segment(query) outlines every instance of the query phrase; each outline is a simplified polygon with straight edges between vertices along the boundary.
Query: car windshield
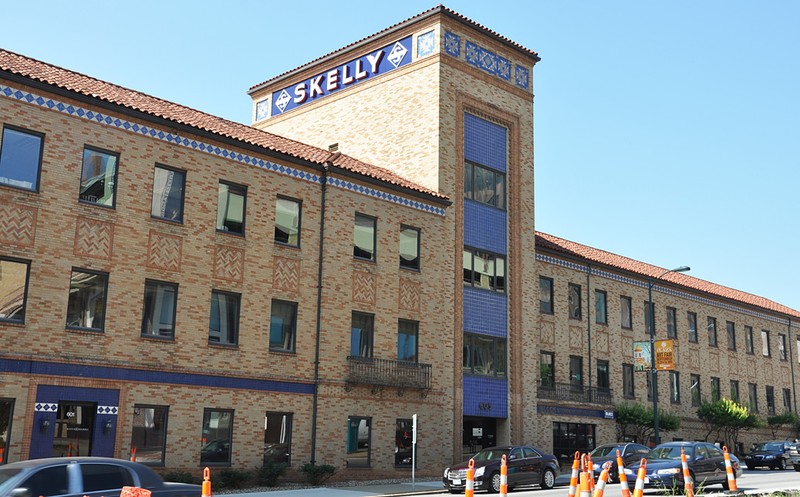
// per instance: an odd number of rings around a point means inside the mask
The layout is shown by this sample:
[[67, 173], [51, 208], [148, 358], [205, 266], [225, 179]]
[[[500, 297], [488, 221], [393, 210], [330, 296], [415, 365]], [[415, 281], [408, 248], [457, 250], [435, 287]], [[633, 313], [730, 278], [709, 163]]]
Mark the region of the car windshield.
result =
[[783, 444], [781, 443], [771, 442], [773, 443], [765, 443], [757, 444], [754, 450], [759, 451], [783, 451]]
[[594, 449], [590, 454], [590, 456], [595, 458], [608, 456], [616, 454], [616, 450], [621, 447], [619, 447], [614, 445], [610, 446], [601, 446]]
[[[681, 446], [660, 446], [650, 450], [650, 452], [644, 457], [649, 460], [658, 459], [670, 459], [681, 460]], [[689, 446], [684, 447], [687, 458], [691, 458], [693, 453], [693, 448]]]
[[475, 462], [481, 461], [485, 461], [500, 460], [507, 451], [498, 449], [487, 449], [479, 452], [475, 454], [472, 458]]

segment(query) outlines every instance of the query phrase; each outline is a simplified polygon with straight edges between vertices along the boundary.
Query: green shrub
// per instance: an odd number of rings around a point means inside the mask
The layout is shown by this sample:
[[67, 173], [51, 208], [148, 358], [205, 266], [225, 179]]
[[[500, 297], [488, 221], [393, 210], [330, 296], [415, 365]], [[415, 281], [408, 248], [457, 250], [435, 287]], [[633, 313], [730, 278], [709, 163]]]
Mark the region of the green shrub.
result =
[[256, 478], [258, 481], [259, 485], [270, 487], [276, 486], [280, 477], [285, 473], [288, 465], [285, 463], [268, 462], [256, 470]]
[[178, 471], [177, 470], [168, 472], [163, 475], [163, 479], [170, 482], [189, 483], [196, 484], [200, 483], [200, 479], [193, 476], [190, 472], [186, 471]]
[[232, 468], [225, 468], [220, 471], [216, 479], [212, 479], [212, 485], [214, 485], [218, 488], [231, 489], [238, 489], [246, 487], [248, 483], [252, 478], [252, 474], [248, 471], [240, 470]]
[[304, 474], [306, 482], [314, 486], [318, 486], [335, 474], [336, 469], [334, 466], [327, 464], [316, 465], [315, 463], [306, 463], [301, 468], [301, 472]]

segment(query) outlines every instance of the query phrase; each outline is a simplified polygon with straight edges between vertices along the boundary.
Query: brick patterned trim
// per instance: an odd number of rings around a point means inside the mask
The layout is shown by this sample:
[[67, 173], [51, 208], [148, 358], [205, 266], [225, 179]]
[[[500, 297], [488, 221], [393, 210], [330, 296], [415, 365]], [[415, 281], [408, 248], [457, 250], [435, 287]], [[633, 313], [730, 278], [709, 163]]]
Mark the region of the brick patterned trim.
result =
[[85, 256], [109, 260], [111, 259], [113, 247], [114, 229], [113, 223], [98, 220], [80, 216], [77, 218], [74, 243], [74, 254], [77, 256]]
[[21, 247], [33, 247], [35, 239], [35, 232], [37, 213], [37, 208], [20, 205], [15, 205], [5, 202], [0, 202], [0, 242]]

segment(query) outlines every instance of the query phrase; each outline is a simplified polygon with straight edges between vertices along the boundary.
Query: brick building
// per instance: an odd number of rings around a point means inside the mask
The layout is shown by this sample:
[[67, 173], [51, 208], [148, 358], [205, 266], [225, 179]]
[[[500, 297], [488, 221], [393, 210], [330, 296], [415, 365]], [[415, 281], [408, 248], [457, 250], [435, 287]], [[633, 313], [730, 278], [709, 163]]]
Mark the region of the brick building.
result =
[[428, 476], [482, 447], [507, 442], [527, 442], [562, 455], [616, 439], [613, 405], [625, 401], [647, 402], [649, 375], [634, 372], [634, 342], [648, 340], [644, 309], [652, 288], [657, 337], [676, 339], [676, 370], [658, 372], [660, 404], [685, 420], [681, 430], [661, 438], [699, 438], [705, 435], [695, 419], [696, 402], [739, 388], [738, 398], [758, 402], [759, 413], [796, 411], [793, 347], [800, 313], [772, 301], [534, 231], [533, 70], [538, 54], [444, 7], [440, 6], [251, 88], [254, 126], [238, 124], [6, 51], [0, 51], [0, 324], [8, 345], [0, 354], [0, 439], [5, 461], [71, 453], [128, 457], [166, 468], [196, 469], [205, 465], [250, 468], [264, 460], [333, 463], [341, 479], [404, 475], [410, 470], [411, 418], [419, 418], [418, 468]]

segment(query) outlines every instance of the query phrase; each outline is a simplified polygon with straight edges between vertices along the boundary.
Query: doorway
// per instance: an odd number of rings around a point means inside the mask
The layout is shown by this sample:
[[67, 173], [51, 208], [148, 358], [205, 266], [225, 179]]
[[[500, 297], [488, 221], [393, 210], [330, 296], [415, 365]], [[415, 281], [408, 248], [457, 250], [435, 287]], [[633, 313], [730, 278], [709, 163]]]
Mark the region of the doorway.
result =
[[67, 457], [86, 456], [91, 454], [92, 437], [97, 409], [97, 403], [69, 401], [59, 401], [56, 419], [52, 448], [52, 457]]

